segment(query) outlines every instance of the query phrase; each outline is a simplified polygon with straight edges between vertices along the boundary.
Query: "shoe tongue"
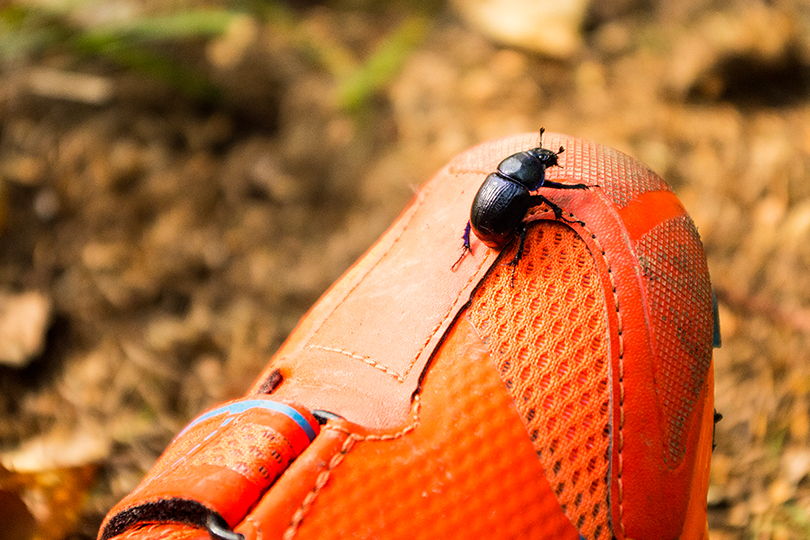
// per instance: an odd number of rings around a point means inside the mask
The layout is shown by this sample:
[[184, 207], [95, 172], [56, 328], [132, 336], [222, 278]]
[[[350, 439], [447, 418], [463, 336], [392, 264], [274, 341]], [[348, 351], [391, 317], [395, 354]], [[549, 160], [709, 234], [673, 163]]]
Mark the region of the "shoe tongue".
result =
[[[408, 421], [412, 399], [428, 361], [476, 287], [500, 253], [486, 247], [476, 238], [472, 238], [472, 252], [456, 265], [462, 245], [462, 235], [469, 216], [472, 200], [484, 177], [479, 168], [458, 172], [451, 164], [424, 187], [411, 206], [380, 240], [316, 305], [307, 316], [304, 326], [296, 330], [272, 362], [273, 367], [291, 375], [276, 392], [286, 398], [317, 408], [327, 409], [369, 429], [393, 429]], [[480, 166], [494, 171], [497, 159]]]

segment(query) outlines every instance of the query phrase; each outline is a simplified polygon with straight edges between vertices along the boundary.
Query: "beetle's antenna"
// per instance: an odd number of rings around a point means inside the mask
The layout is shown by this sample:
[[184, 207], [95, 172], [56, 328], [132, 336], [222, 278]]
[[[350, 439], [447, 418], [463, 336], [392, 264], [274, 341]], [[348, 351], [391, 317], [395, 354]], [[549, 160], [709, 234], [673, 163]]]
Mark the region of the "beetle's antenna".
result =
[[543, 146], [543, 137], [545, 130], [544, 126], [539, 129], [540, 138], [539, 136], [539, 148], [542, 148]]
[[[565, 151], [565, 148], [562, 146], [560, 146], [558, 151], [556, 152], [555, 156], [559, 156], [561, 154]], [[555, 165], [558, 166], [562, 166], [557, 161], [555, 157]]]

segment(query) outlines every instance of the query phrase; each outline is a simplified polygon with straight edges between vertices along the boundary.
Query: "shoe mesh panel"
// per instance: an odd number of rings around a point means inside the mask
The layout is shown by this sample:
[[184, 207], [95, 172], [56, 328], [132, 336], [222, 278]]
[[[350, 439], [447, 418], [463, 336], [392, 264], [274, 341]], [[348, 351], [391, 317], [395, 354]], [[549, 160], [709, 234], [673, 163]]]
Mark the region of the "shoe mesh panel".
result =
[[665, 461], [671, 467], [677, 466], [685, 455], [688, 423], [705, 382], [710, 363], [713, 325], [711, 303], [711, 290], [702, 246], [697, 230], [689, 217], [683, 216], [660, 224], [640, 239], [637, 245], [637, 253], [645, 280], [657, 353], [656, 374], [664, 416], [668, 421], [665, 436]]
[[[572, 230], [562, 224], [546, 222], [530, 230], [523, 258], [516, 269], [505, 264], [499, 262], [473, 297], [468, 316], [491, 350], [501, 377], [515, 402], [550, 484], [567, 516], [583, 537], [591, 539], [611, 538], [608, 522], [610, 427], [609, 357], [604, 292], [592, 257], [586, 246]], [[514, 245], [499, 260], [510, 261], [514, 253]]]
[[402, 436], [393, 435], [389, 440], [361, 440], [345, 453], [340, 464], [332, 469], [327, 481], [304, 518], [294, 538], [302, 540], [330, 538], [409, 539], [487, 538], [494, 539], [539, 538], [561, 540], [576, 540], [577, 533], [560, 510], [551, 488], [544, 479], [541, 465], [536, 459], [508, 392], [478, 343], [478, 337], [468, 321], [461, 319], [438, 352], [424, 380], [417, 426]]
[[553, 167], [548, 170], [548, 179], [576, 183], [598, 184], [617, 206], [622, 207], [641, 194], [650, 191], [671, 191], [670, 187], [658, 176], [633, 158], [617, 150], [579, 139], [566, 139], [561, 141], [565, 146], [565, 152], [561, 157], [561, 167]]

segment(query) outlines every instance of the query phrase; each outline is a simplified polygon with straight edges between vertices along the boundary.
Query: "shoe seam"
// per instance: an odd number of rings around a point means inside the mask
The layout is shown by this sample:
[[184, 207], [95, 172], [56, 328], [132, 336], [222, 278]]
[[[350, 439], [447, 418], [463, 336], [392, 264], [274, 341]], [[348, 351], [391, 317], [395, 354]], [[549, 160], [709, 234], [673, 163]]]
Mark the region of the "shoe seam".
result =
[[[424, 204], [433, 188], [434, 182], [429, 182], [425, 189], [418, 194], [410, 214], [406, 219], [401, 229], [385, 250], [351, 286], [345, 293], [338, 303], [334, 305], [307, 337], [305, 348], [324, 351], [339, 354], [361, 361], [374, 368], [392, 377], [400, 383], [404, 383], [426, 348], [451, 315], [456, 307], [459, 299], [467, 289], [472, 281], [480, 278], [481, 269], [490, 262], [489, 257], [483, 257], [476, 269], [460, 289], [458, 293], [449, 304], [447, 312], [440, 318], [436, 325], [429, 333], [419, 350], [410, 361], [403, 372], [399, 372], [366, 355], [341, 348], [318, 344], [313, 341], [326, 323], [351, 295], [368, 277], [372, 272], [387, 256], [411, 227], [414, 219], [419, 210]], [[459, 175], [449, 165], [446, 171], [455, 176]]]
[[410, 214], [403, 223], [402, 227], [385, 250], [365, 271], [356, 281], [343, 296], [322, 319], [317, 326], [310, 334], [307, 341], [311, 341], [320, 331], [326, 323], [351, 295], [366, 279], [371, 273], [386, 257], [399, 242], [404, 234], [410, 227], [419, 210], [427, 199], [429, 194], [434, 188], [434, 182], [429, 182], [425, 189], [417, 194], [417, 199], [411, 208]]
[[459, 299], [467, 290], [471, 282], [477, 279], [481, 279], [480, 272], [484, 265], [490, 260], [485, 256], [470, 277], [459, 290], [458, 294], [450, 301], [448, 309], [429, 333], [420, 348], [410, 361], [402, 373], [398, 372], [368, 356], [337, 347], [315, 344], [307, 344], [306, 349], [325, 351], [343, 355], [361, 361], [374, 368], [392, 377], [400, 383], [404, 383], [424, 351], [447, 321], [455, 317], [453, 313], [457, 306]]
[[312, 489], [307, 494], [294, 513], [289, 526], [283, 534], [283, 540], [292, 540], [296, 535], [309, 510], [329, 480], [333, 470], [343, 462], [346, 456], [355, 446], [357, 442], [366, 441], [390, 441], [403, 437], [415, 429], [420, 423], [421, 400], [418, 394], [414, 396], [412, 407], [412, 421], [397, 432], [393, 433], [373, 434], [359, 434], [340, 425], [328, 424], [321, 429], [345, 433], [347, 437], [337, 452], [330, 457], [326, 469], [319, 474]]
[[[625, 394], [624, 383], [624, 336], [623, 321], [615, 275], [606, 252], [596, 234], [588, 227], [586, 223], [573, 213], [568, 211], [568, 215], [582, 223], [579, 227], [590, 236], [591, 240], [600, 253], [605, 263], [612, 293], [614, 302], [614, 307], [617, 319], [618, 365], [619, 395], [619, 422], [617, 434], [617, 482], [618, 504], [618, 526], [623, 539], [625, 536], [625, 528], [623, 520], [624, 515], [623, 506], [623, 455], [624, 437], [623, 430], [625, 418], [624, 407]], [[577, 228], [572, 225], [573, 230]]]
[[[623, 321], [615, 276], [606, 252], [596, 234], [586, 226], [581, 227], [589, 234], [592, 241], [599, 251], [605, 262], [613, 296], [617, 321], [618, 355], [619, 399], [619, 422], [617, 436], [617, 481], [618, 503], [618, 524], [622, 537], [625, 537], [625, 527], [623, 521], [623, 451], [624, 439], [623, 430], [625, 418], [624, 407], [625, 394], [624, 383], [624, 352]], [[571, 217], [576, 217], [572, 212]]]
[[[617, 482], [618, 504], [618, 526], [621, 533], [621, 537], [625, 537], [623, 502], [623, 475], [624, 471], [623, 462], [623, 454], [624, 438], [623, 429], [625, 420], [624, 405], [625, 398], [624, 379], [624, 336], [623, 321], [615, 275], [606, 252], [596, 234], [581, 220], [574, 213], [567, 211], [568, 215], [584, 224], [578, 226], [589, 235], [591, 240], [599, 251], [605, 263], [612, 293], [617, 321], [618, 362], [619, 398], [619, 422], [617, 434]], [[575, 231], [577, 227], [570, 225]]]
[[372, 358], [365, 355], [336, 347], [314, 344], [310, 344], [305, 347], [310, 350], [317, 350], [339, 354], [361, 361], [374, 368], [392, 377], [399, 383], [404, 383], [409, 369], [404, 374], [392, 369], [384, 364], [379, 363]]

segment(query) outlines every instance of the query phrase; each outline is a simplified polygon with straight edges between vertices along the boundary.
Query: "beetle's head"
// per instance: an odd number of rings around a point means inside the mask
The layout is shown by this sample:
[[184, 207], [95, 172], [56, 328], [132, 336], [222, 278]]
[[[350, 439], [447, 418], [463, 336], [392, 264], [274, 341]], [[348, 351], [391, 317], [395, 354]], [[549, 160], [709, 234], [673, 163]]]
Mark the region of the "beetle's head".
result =
[[544, 148], [535, 148], [530, 152], [543, 164], [545, 168], [558, 165], [558, 155], [564, 152], [564, 148], [561, 145], [557, 152]]

